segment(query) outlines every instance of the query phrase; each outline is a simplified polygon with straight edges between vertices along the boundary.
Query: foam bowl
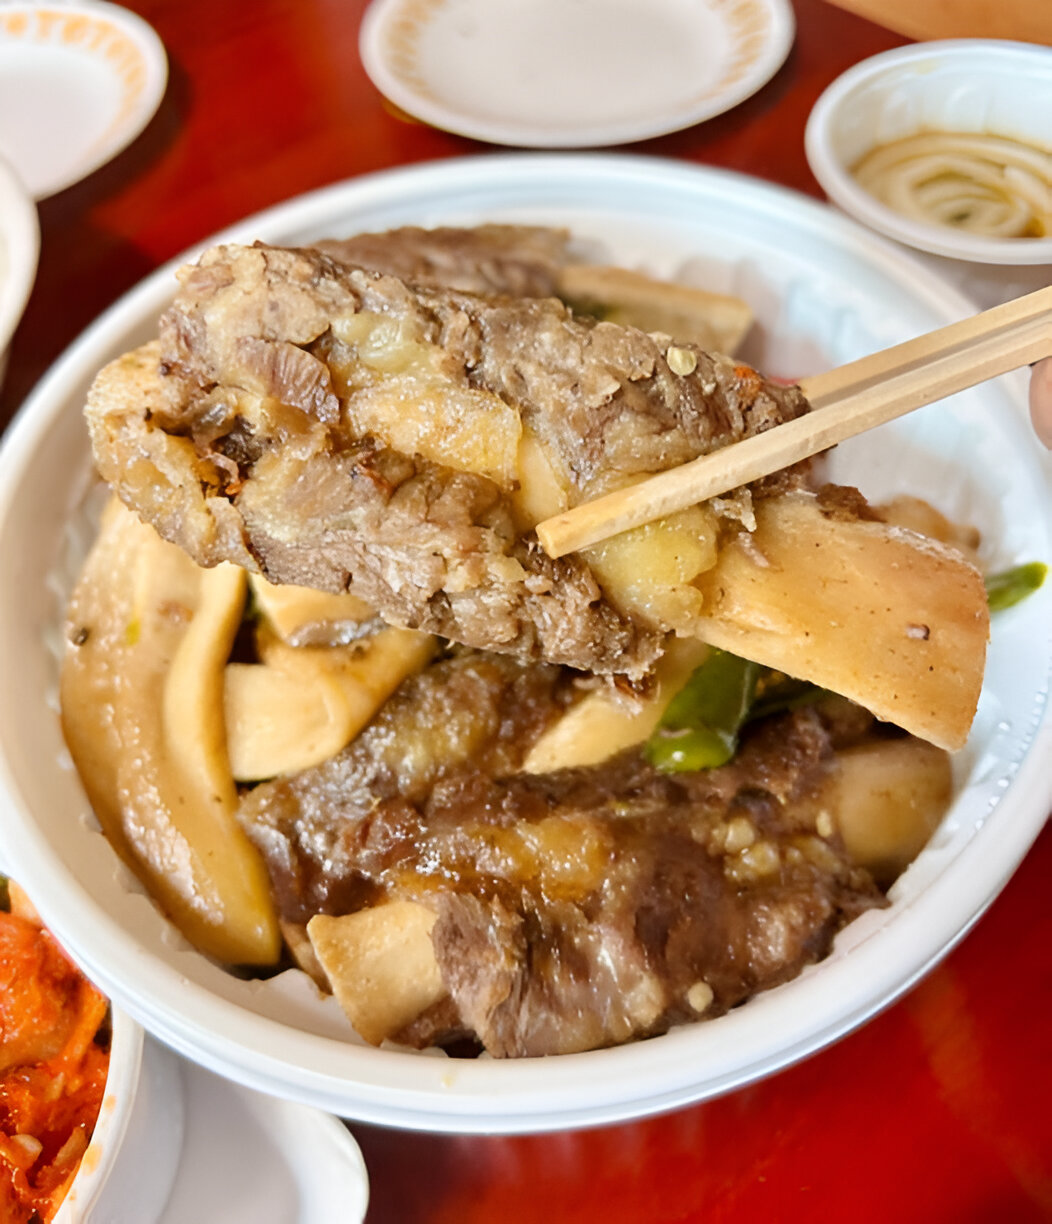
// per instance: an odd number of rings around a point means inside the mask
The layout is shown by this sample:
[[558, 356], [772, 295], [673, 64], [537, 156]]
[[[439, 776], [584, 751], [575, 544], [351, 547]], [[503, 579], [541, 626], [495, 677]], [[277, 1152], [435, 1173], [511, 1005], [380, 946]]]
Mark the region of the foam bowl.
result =
[[[618, 1121], [716, 1096], [789, 1065], [850, 1031], [904, 992], [959, 940], [1012, 875], [1052, 808], [1049, 678], [1052, 671], [1052, 591], [1049, 586], [996, 620], [980, 710], [969, 743], [957, 758], [954, 804], [931, 842], [892, 889], [891, 904], [844, 929], [828, 959], [723, 1017], [615, 1049], [528, 1060], [463, 1059], [362, 1045], [336, 1007], [295, 971], [263, 981], [241, 981], [188, 947], [160, 915], [104, 840], [65, 753], [56, 714], [55, 692], [63, 603], [91, 535], [88, 443], [81, 409], [87, 388], [103, 363], [149, 338], [174, 290], [174, 266], [160, 269], [102, 316], [47, 373], [0, 447], [0, 843], [52, 929], [117, 1004], [174, 1050], [239, 1083], [353, 1119], [421, 1130], [494, 1133], [531, 1132]], [[444, 162], [360, 178], [287, 203], [227, 230], [225, 238], [295, 243], [406, 224], [530, 222], [568, 226], [595, 257], [746, 297], [758, 318], [743, 355], [773, 375], [802, 376], [889, 345], [971, 313], [964, 297], [895, 247], [823, 204], [741, 176], [636, 157], [520, 154]], [[831, 478], [860, 486], [873, 499], [919, 490], [945, 513], [980, 525], [990, 566], [1052, 559], [1052, 483], [1047, 460], [1029, 432], [1022, 376], [963, 393], [840, 447], [833, 456]]]
[[891, 50], [859, 63], [837, 78], [821, 95], [810, 114], [805, 133], [805, 149], [810, 168], [829, 198], [846, 212], [874, 230], [916, 249], [960, 260], [1001, 265], [1052, 264], [1052, 235], [1029, 238], [986, 238], [952, 226], [919, 221], [903, 215], [881, 202], [855, 180], [850, 169], [873, 147], [925, 131], [985, 133], [1019, 140], [1052, 156], [1048, 117], [1052, 110], [1052, 55], [1048, 48], [1008, 41], [964, 39], [928, 42]]

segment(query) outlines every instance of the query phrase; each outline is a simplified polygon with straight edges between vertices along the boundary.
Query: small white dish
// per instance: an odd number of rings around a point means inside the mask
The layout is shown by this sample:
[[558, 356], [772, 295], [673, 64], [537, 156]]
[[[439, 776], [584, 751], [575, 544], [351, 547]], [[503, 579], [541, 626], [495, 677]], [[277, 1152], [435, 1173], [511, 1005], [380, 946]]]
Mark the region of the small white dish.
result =
[[847, 213], [878, 232], [917, 249], [953, 259], [996, 265], [1052, 265], [1052, 236], [1027, 238], [984, 237], [954, 226], [930, 223], [907, 217], [877, 199], [856, 180], [851, 170], [872, 148], [922, 132], [989, 134], [1018, 140], [1052, 157], [1052, 48], [1007, 41], [962, 39], [927, 42], [891, 50], [859, 63], [840, 76], [821, 95], [810, 114], [805, 133], [805, 149], [810, 168], [829, 198]]
[[142, 1029], [123, 1011], [113, 1009], [110, 1060], [102, 1108], [76, 1178], [56, 1214], [54, 1224], [88, 1224], [92, 1221], [104, 1221], [108, 1224], [155, 1224], [167, 1200], [174, 1181], [184, 1138], [184, 1099], [176, 1057], [146, 1039]]
[[794, 13], [786, 0], [647, 0], [646, 4], [605, 0], [374, 0], [361, 26], [360, 49], [366, 71], [382, 93], [408, 113], [436, 127], [492, 143], [543, 148], [603, 146], [640, 140], [693, 125], [730, 109], [761, 88], [785, 61], [795, 33]]
[[167, 60], [161, 40], [145, 21], [122, 7], [99, 0], [54, 0], [50, 3], [27, 0], [0, 0], [0, 153], [11, 162], [34, 199], [44, 199], [85, 177], [120, 152], [141, 132], [158, 107], [167, 83]]
[[[136, 1199], [124, 1197], [127, 1224], [198, 1224], [206, 1220], [235, 1224], [316, 1224], [320, 1221], [361, 1224], [365, 1217], [369, 1194], [367, 1171], [359, 1147], [346, 1126], [330, 1114], [241, 1087], [182, 1060], [147, 1039], [147, 1052], [156, 1051], [177, 1064], [185, 1105], [187, 1125], [171, 1192], [160, 1216], [150, 1221], [136, 1210]], [[125, 1216], [102, 1214], [107, 1224], [124, 1224]]]
[[148, 1037], [125, 1013], [115, 1010], [112, 1055], [103, 1108], [77, 1178], [56, 1215], [54, 1224], [197, 1224], [203, 1220], [221, 1220], [228, 1224], [311, 1224], [337, 1219], [343, 1224], [362, 1224], [368, 1203], [368, 1176], [359, 1147], [347, 1128], [333, 1116], [240, 1087], [183, 1060]]
[[35, 281], [40, 242], [37, 209], [27, 194], [18, 176], [0, 155], [0, 381], [3, 375], [10, 340], [21, 318]]

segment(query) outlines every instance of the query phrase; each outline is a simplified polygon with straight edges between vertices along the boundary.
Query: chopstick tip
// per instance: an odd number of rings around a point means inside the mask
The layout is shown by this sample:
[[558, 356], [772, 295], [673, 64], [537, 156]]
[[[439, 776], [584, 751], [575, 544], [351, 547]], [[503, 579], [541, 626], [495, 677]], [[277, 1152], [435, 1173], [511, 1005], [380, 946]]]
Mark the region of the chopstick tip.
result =
[[551, 559], [558, 559], [573, 549], [563, 546], [562, 536], [566, 526], [565, 519], [565, 514], [558, 514], [537, 524], [535, 531], [542, 548]]

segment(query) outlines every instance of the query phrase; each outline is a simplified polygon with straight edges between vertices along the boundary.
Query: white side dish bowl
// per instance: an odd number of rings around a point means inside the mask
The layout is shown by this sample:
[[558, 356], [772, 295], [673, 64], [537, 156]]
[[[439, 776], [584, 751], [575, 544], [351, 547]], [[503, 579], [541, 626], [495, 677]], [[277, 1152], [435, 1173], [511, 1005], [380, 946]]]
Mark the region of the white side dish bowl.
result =
[[[12, 869], [42, 904], [45, 919], [97, 981], [145, 1027], [189, 1058], [242, 1084], [364, 1121], [428, 1130], [512, 1133], [612, 1122], [712, 1097], [776, 1071], [837, 1039], [901, 995], [959, 940], [1004, 885], [1042, 827], [1051, 805], [1049, 687], [1052, 670], [1052, 584], [995, 619], [980, 710], [969, 742], [955, 760], [955, 802], [931, 842], [893, 888], [889, 908], [869, 913], [840, 933], [830, 958], [723, 1017], [612, 1050], [519, 1061], [469, 1060], [361, 1045], [334, 1004], [321, 998], [305, 976], [291, 971], [266, 981], [241, 981], [192, 950], [162, 918], [104, 841], [64, 751], [55, 710], [63, 602], [93, 531], [83, 502], [91, 464], [81, 409], [87, 388], [103, 363], [150, 338], [174, 288], [172, 265], [159, 270], [102, 316], [60, 359], [34, 392], [0, 448], [0, 836]], [[776, 187], [730, 174], [635, 157], [516, 155], [440, 163], [356, 179], [289, 202], [240, 224], [219, 238], [296, 243], [407, 224], [527, 222], [568, 226], [587, 255], [745, 297], [758, 317], [743, 355], [772, 375], [799, 377], [855, 358], [971, 313], [968, 301], [901, 251], [827, 207]], [[953, 397], [843, 445], [832, 456], [832, 479], [861, 487], [875, 501], [901, 491], [925, 495], [946, 514], [982, 528], [984, 561], [993, 568], [1052, 557], [1051, 468], [1025, 420], [1025, 378], [1019, 374]]]
[[916, 249], [960, 260], [1003, 265], [1052, 265], [1052, 236], [1022, 238], [984, 237], [957, 227], [919, 221], [890, 208], [858, 183], [851, 170], [873, 148], [922, 132], [988, 134], [1021, 141], [1052, 158], [1052, 48], [1008, 41], [963, 39], [920, 43], [885, 52], [853, 66], [827, 88], [811, 111], [804, 137], [809, 166], [828, 197], [846, 212], [876, 231]]
[[35, 281], [40, 243], [39, 226], [36, 208], [14, 169], [0, 155], [0, 382], [5, 368], [10, 341], [23, 314]]
[[251, 1219], [254, 1224], [311, 1224], [338, 1218], [342, 1224], [362, 1224], [368, 1204], [368, 1175], [356, 1141], [342, 1122], [317, 1110], [241, 1088], [183, 1060], [148, 1037], [126, 1013], [115, 1009], [110, 1063], [102, 1110], [78, 1174], [54, 1219], [54, 1224], [193, 1224], [206, 1219]]
[[95, 1218], [110, 1224], [154, 1224], [160, 1218], [176, 1174], [184, 1131], [184, 1101], [175, 1057], [146, 1041], [142, 1028], [125, 1013], [114, 1008], [112, 1018], [112, 1044], [104, 1098], [95, 1130], [70, 1190], [56, 1214], [54, 1224], [86, 1224]]

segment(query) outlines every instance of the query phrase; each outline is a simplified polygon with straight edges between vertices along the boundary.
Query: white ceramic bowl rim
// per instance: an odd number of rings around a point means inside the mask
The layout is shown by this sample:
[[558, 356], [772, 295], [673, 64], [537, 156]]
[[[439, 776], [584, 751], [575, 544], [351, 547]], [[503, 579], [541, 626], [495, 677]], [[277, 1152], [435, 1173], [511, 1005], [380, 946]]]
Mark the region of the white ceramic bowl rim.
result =
[[81, 1162], [81, 1167], [55, 1218], [55, 1224], [74, 1224], [78, 1220], [87, 1218], [92, 1206], [101, 1194], [118, 1158], [134, 1109], [140, 1078], [144, 1045], [144, 1031], [122, 1010], [112, 1009], [112, 1032], [109, 1063], [103, 1101], [91, 1140]]
[[834, 146], [834, 126], [841, 110], [850, 105], [854, 93], [879, 78], [909, 65], [943, 62], [964, 68], [972, 64], [978, 69], [1001, 68], [1018, 81], [1036, 72], [1052, 80], [1052, 49], [1010, 40], [954, 39], [915, 44], [883, 52], [851, 67], [827, 87], [813, 107], [805, 129], [805, 149], [810, 168], [829, 198], [851, 215], [877, 231], [917, 249], [953, 258], [993, 264], [1028, 265], [1052, 263], [1052, 237], [1025, 239], [988, 238], [908, 218], [883, 204], [861, 187], [841, 161]]
[[0, 156], [0, 355], [5, 352], [27, 304], [35, 279], [40, 243], [39, 225], [36, 207], [13, 168]]
[[[150, 1030], [185, 1055], [240, 1082], [363, 1120], [423, 1129], [494, 1132], [534, 1131], [618, 1120], [712, 1096], [785, 1066], [848, 1031], [901, 994], [959, 939], [1004, 884], [1044, 823], [1052, 795], [1046, 764], [1052, 740], [1046, 705], [1052, 657], [1048, 592], [1011, 614], [1014, 630], [995, 639], [993, 653], [1026, 707], [1015, 726], [984, 730], [986, 758], [971, 761], [963, 840], [934, 847], [911, 871], [917, 884], [890, 910], [851, 925], [832, 959], [725, 1018], [620, 1048], [545, 1060], [464, 1062], [360, 1047], [286, 1026], [232, 1000], [242, 986], [196, 956], [190, 973], [169, 941], [129, 919], [136, 897], [111, 898], [111, 913], [77, 877], [84, 864], [64, 863], [34, 815], [35, 775], [12, 745], [26, 720], [25, 709], [0, 711], [0, 826], [13, 867], [46, 903], [45, 917], [96, 981]], [[882, 344], [904, 337], [893, 329], [942, 322], [969, 313], [968, 302], [908, 256], [821, 204], [740, 176], [635, 157], [509, 155], [446, 162], [365, 177], [302, 197], [238, 224], [218, 240], [308, 241], [336, 225], [360, 227], [477, 219], [550, 220], [571, 212], [571, 224], [612, 226], [615, 240], [642, 231], [694, 235], [700, 217], [723, 218], [720, 245], [747, 222], [761, 232], [755, 266], [767, 277], [763, 243], [781, 239], [794, 281], [790, 296], [804, 317], [834, 288], [850, 309], [878, 285], [893, 284], [897, 309], [879, 311]], [[99, 364], [139, 338], [169, 299], [179, 258], [152, 275], [102, 316], [59, 360], [32, 395], [0, 449], [0, 564], [38, 547], [14, 529], [20, 496], [32, 487], [33, 465], [85, 448], [76, 404]], [[1025, 424], [1021, 382], [993, 386], [972, 409], [966, 396], [949, 429], [926, 434], [921, 416], [892, 432], [887, 464], [899, 472], [907, 455], [897, 441], [920, 429], [919, 471], [931, 468], [931, 442], [981, 455], [993, 475], [990, 505], [1009, 504], [1027, 554], [1052, 555], [1048, 474]], [[14, 670], [15, 645], [38, 623], [44, 596], [0, 605], [0, 661]], [[57, 532], [67, 508], [42, 506], [42, 532]], [[837, 323], [834, 336], [851, 350], [852, 330]], [[872, 437], [865, 462], [872, 468], [879, 456]], [[1010, 646], [1026, 633], [1028, 658]]]

